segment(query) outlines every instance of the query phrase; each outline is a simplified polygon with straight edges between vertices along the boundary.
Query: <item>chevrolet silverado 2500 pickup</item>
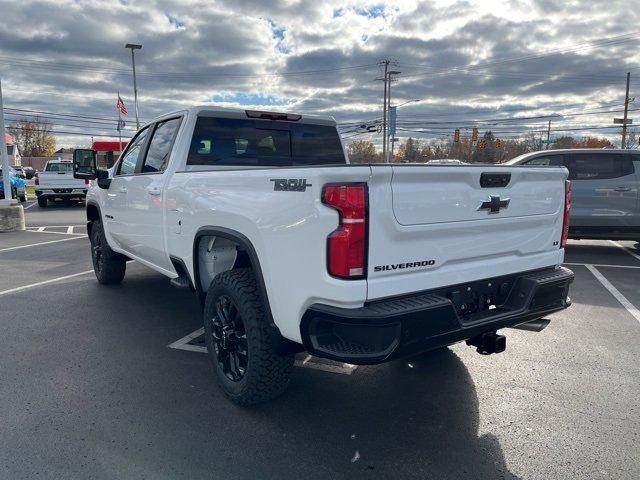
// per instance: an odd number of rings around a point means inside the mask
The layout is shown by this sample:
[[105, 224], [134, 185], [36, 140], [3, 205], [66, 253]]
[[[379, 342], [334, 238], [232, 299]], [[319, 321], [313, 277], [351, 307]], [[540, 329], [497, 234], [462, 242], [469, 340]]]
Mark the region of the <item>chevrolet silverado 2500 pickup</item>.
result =
[[505, 349], [505, 338], [496, 331], [507, 326], [540, 331], [549, 322], [543, 317], [567, 307], [572, 272], [562, 267], [569, 218], [570, 186], [565, 168], [488, 165], [349, 164], [333, 120], [290, 114], [198, 107], [161, 116], [139, 130], [115, 165], [108, 171], [96, 169], [95, 152], [77, 149], [74, 155], [75, 177], [97, 179], [87, 193], [88, 230], [95, 273], [100, 284], [116, 284], [124, 279], [127, 259], [132, 259], [170, 277], [172, 285], [195, 290], [202, 303], [206, 343], [218, 380], [225, 393], [238, 404], [250, 404], [272, 399], [287, 387], [295, 353], [304, 350], [317, 356], [355, 364], [375, 364], [465, 341], [485, 355]]
[[43, 171], [38, 173], [35, 179], [35, 191], [39, 207], [45, 208], [49, 201], [62, 200], [68, 203], [75, 201], [79, 201], [85, 198], [89, 183], [89, 179], [79, 180], [74, 178], [73, 165], [72, 160], [58, 159], [48, 161]]

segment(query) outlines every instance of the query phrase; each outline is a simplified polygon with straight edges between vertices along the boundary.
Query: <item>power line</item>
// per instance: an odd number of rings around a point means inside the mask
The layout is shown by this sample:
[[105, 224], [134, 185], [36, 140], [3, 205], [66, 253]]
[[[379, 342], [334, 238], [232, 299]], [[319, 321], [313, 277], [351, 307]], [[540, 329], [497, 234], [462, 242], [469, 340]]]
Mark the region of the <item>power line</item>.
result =
[[[413, 76], [429, 75], [434, 73], [453, 72], [464, 70], [471, 70], [488, 68], [496, 65], [500, 65], [544, 58], [550, 56], [568, 53], [574, 53], [586, 48], [593, 47], [609, 46], [624, 43], [638, 39], [639, 31], [579, 43], [570, 48], [562, 48], [549, 50], [541, 53], [531, 54], [523, 56], [491, 61], [459, 67], [443, 67], [435, 69], [432, 71], [414, 74]], [[420, 66], [430, 68], [434, 67], [426, 65], [413, 64], [413, 66]], [[412, 65], [407, 63], [402, 63], [405, 65]]]
[[[235, 73], [193, 72], [148, 71], [144, 70], [137, 73], [137, 76], [153, 78], [185, 78], [204, 77], [211, 78], [215, 77], [228, 78], [251, 78], [282, 77], [312, 75], [370, 68], [375, 67], [377, 64], [365, 64], [361, 65], [352, 65], [348, 66], [284, 72], [260, 73], [245, 74]], [[44, 70], [50, 69], [55, 70], [81, 70], [116, 75], [124, 75], [129, 76], [132, 72], [126, 68], [121, 68], [105, 67], [74, 63], [53, 62], [48, 60], [24, 59], [0, 56], [0, 63], [18, 66], [25, 68], [36, 68]], [[226, 68], [222, 66], [218, 68]]]
[[[54, 130], [46, 132], [52, 134], [75, 135], [83, 136], [106, 137], [113, 137], [116, 136], [112, 134], [110, 135], [99, 134], [93, 133], [83, 133], [63, 131], [57, 131]], [[16, 130], [30, 130], [19, 127], [14, 129]], [[122, 138], [132, 138], [132, 136], [124, 136], [123, 134]]]

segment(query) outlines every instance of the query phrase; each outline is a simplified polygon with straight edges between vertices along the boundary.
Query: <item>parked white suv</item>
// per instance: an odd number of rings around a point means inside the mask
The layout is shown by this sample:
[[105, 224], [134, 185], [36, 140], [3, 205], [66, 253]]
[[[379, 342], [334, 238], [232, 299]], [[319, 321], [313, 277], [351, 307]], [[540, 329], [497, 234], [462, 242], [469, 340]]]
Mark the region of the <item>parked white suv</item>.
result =
[[561, 267], [568, 228], [569, 194], [566, 168], [532, 168], [498, 165], [349, 165], [334, 120], [277, 113], [198, 107], [162, 116], [141, 129], [110, 171], [96, 170], [94, 151], [76, 150], [73, 165], [78, 178], [98, 178], [87, 194], [87, 216], [95, 273], [101, 284], [122, 282], [129, 257], [171, 278], [174, 285], [195, 289], [203, 304], [206, 341], [220, 384], [228, 396], [243, 405], [272, 399], [287, 387], [294, 353], [303, 350], [318, 356], [356, 364], [374, 364], [466, 340], [484, 354], [501, 352], [506, 340], [495, 331], [506, 326], [540, 330], [549, 323], [541, 318], [569, 306], [567, 293], [574, 274]]

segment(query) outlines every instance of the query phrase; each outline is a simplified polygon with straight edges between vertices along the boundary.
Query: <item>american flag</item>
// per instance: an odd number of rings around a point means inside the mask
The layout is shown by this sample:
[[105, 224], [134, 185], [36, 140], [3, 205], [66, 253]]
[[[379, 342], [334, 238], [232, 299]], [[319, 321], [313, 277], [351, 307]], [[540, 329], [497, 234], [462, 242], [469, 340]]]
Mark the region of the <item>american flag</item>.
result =
[[129, 114], [128, 113], [127, 109], [124, 103], [119, 94], [118, 95], [117, 101], [116, 103], [116, 107], [120, 112], [121, 114], [125, 115]]

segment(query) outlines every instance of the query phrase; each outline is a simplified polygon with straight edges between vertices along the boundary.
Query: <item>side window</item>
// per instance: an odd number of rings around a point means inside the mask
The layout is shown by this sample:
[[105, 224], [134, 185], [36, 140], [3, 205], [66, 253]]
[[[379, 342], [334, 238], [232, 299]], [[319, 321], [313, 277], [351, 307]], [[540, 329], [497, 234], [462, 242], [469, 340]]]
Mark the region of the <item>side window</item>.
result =
[[629, 156], [625, 155], [601, 153], [572, 154], [567, 166], [570, 172], [569, 177], [570, 180], [587, 180], [610, 179], [622, 177], [628, 175], [633, 174], [634, 170], [633, 164]]
[[157, 124], [150, 141], [149, 146], [142, 169], [142, 173], [150, 173], [161, 172], [165, 170], [167, 165], [173, 142], [181, 122], [181, 118], [175, 118]]
[[138, 158], [144, 144], [149, 130], [148, 127], [139, 132], [128, 146], [124, 155], [121, 159], [118, 168], [117, 175], [129, 175], [134, 174]]
[[563, 166], [563, 155], [545, 155], [543, 156], [539, 156], [532, 159], [526, 162], [525, 165], [536, 166]]

